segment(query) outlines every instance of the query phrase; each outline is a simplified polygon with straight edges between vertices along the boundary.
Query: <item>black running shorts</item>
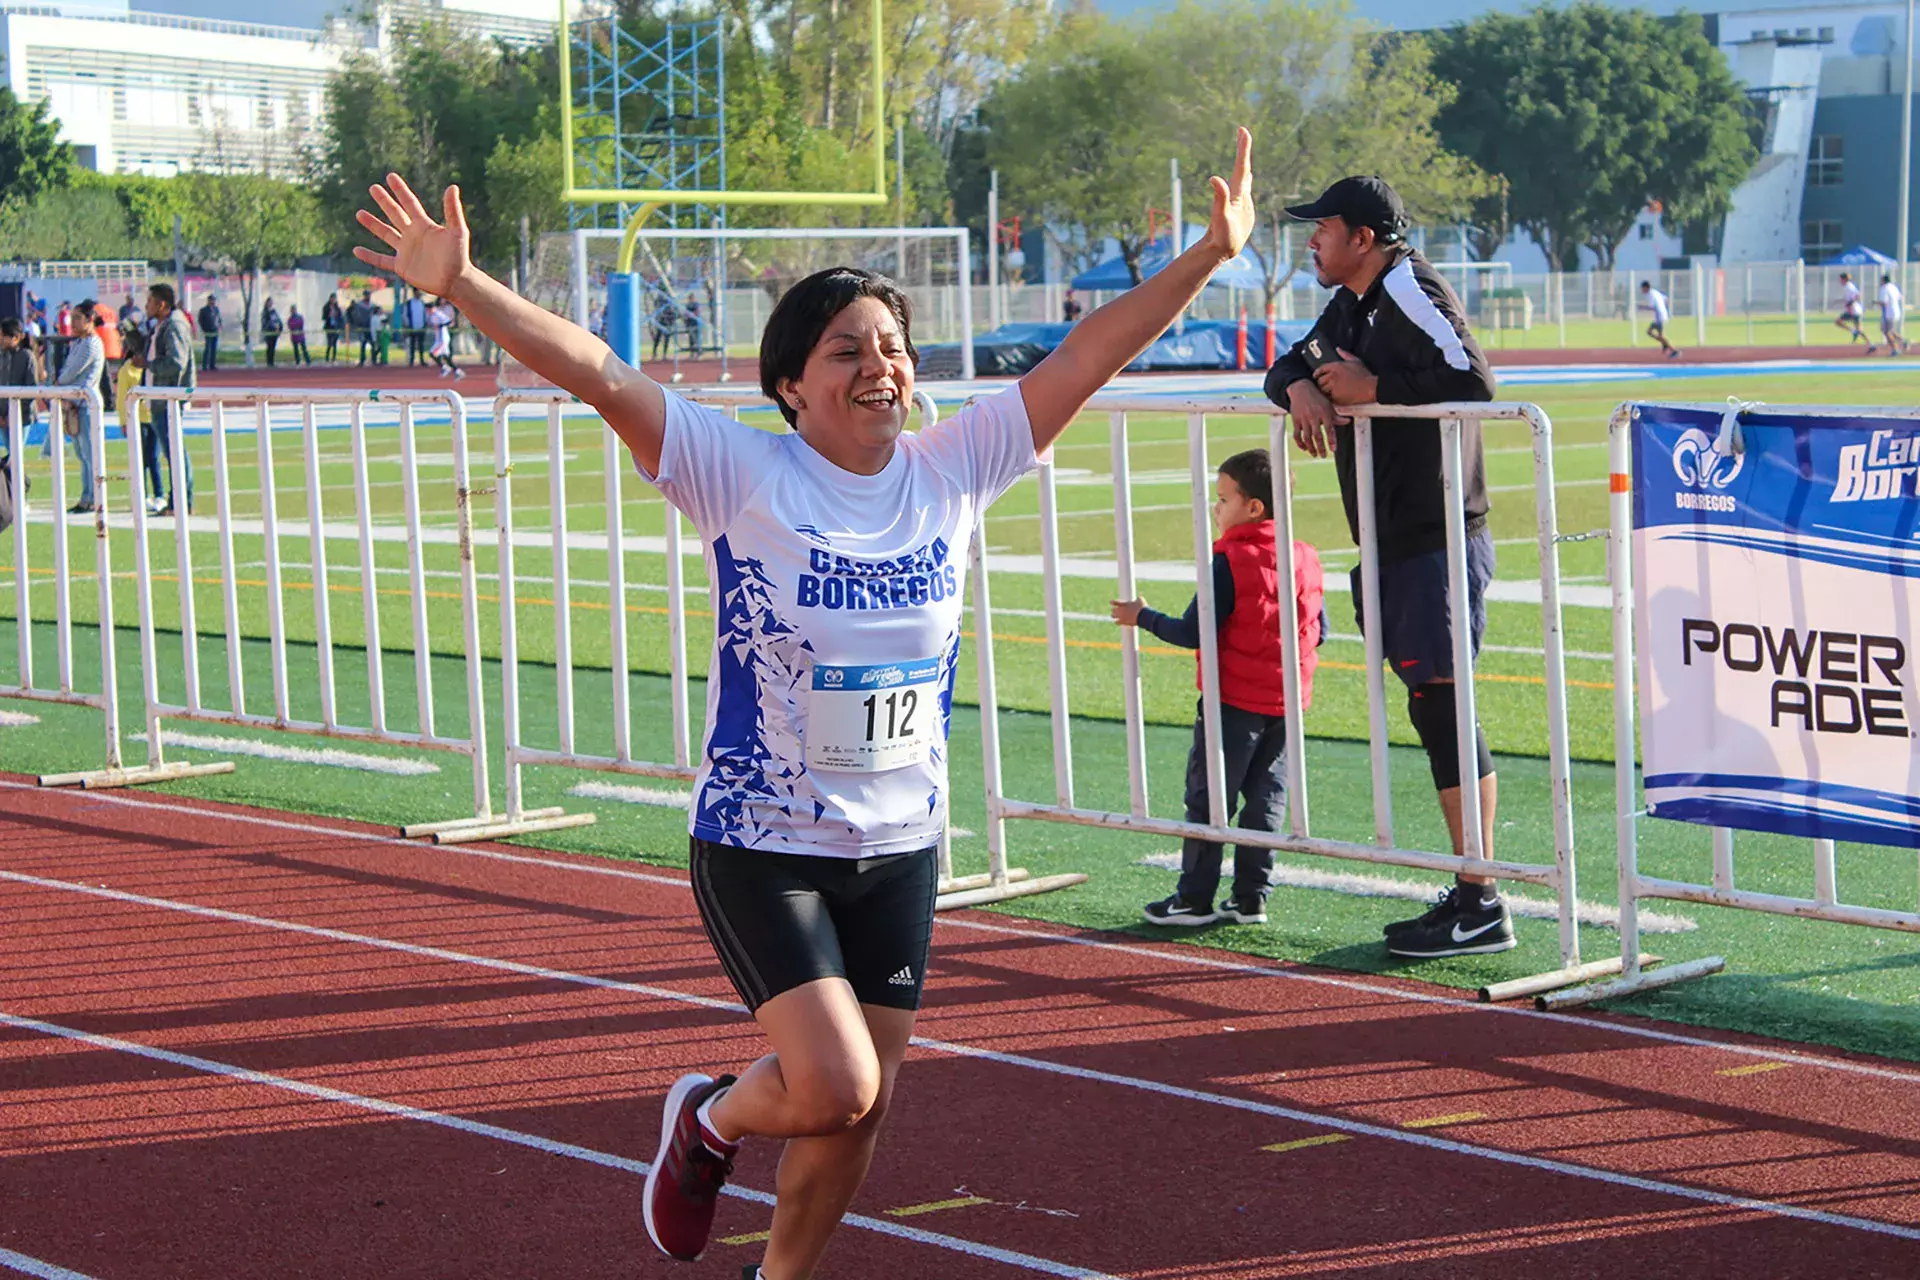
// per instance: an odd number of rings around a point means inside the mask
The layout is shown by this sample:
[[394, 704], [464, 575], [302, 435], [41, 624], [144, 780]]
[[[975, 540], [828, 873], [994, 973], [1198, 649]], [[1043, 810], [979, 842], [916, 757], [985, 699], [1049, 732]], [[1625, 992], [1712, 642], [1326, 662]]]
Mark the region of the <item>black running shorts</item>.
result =
[[847, 979], [860, 1003], [906, 1010], [918, 1010], [930, 944], [938, 875], [937, 849], [860, 859], [758, 851], [691, 839], [690, 880], [704, 926], [734, 988], [751, 1011], [781, 993], [811, 981], [836, 977]]

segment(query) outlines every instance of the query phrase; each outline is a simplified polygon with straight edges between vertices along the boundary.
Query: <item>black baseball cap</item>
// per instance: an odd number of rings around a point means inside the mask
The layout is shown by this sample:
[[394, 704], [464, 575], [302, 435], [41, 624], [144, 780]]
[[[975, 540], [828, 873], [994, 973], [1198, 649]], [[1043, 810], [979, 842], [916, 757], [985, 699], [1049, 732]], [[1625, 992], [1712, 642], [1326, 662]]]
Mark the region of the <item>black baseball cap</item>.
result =
[[1385, 180], [1371, 176], [1350, 176], [1336, 182], [1312, 203], [1286, 206], [1286, 213], [1297, 220], [1312, 221], [1339, 216], [1352, 227], [1372, 228], [1383, 243], [1394, 243], [1401, 239], [1409, 224], [1404, 205], [1397, 194]]

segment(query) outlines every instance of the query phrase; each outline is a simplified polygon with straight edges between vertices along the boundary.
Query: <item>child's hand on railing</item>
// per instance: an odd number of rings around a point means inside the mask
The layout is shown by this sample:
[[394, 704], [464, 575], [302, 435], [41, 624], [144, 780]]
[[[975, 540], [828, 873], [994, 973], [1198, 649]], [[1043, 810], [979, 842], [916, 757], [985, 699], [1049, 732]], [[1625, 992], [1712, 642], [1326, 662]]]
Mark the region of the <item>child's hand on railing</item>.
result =
[[1111, 602], [1111, 616], [1116, 623], [1123, 626], [1137, 626], [1140, 613], [1147, 607], [1143, 598], [1136, 596], [1133, 600]]

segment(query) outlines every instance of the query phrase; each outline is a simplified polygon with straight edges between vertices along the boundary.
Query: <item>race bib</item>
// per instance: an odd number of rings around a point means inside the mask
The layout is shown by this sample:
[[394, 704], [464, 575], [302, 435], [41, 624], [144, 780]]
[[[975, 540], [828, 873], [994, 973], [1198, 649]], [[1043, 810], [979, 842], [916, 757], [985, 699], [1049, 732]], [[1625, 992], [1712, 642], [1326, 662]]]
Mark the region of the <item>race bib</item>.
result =
[[940, 721], [937, 693], [940, 659], [932, 658], [908, 662], [857, 666], [816, 665], [813, 671], [804, 755], [809, 769], [876, 772], [925, 763], [930, 757]]

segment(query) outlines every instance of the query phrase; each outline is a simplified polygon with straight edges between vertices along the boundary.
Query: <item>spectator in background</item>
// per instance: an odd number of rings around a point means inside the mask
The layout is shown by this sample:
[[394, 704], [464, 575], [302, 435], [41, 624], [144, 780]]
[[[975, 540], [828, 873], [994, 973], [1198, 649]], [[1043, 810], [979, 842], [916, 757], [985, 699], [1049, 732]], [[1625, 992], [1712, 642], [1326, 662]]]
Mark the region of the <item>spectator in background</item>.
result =
[[277, 344], [284, 327], [284, 323], [272, 299], [269, 297], [264, 300], [261, 317], [261, 327], [265, 346], [266, 364], [269, 368], [274, 367]]
[[292, 357], [296, 367], [303, 363], [310, 366], [312, 362], [305, 336], [305, 318], [301, 313], [297, 304], [290, 304], [286, 327]]
[[[1360, 404], [1411, 405], [1493, 399], [1495, 381], [1453, 289], [1405, 237], [1408, 221], [1401, 199], [1377, 177], [1350, 177], [1337, 182], [1313, 203], [1286, 207], [1292, 218], [1318, 223], [1307, 244], [1317, 279], [1334, 293], [1313, 329], [1267, 372], [1265, 394], [1290, 412], [1296, 444], [1313, 457], [1332, 455], [1350, 533], [1360, 542], [1353, 421], [1341, 408]], [[1432, 420], [1382, 417], [1372, 420], [1373, 480], [1380, 616], [1357, 617], [1362, 627], [1379, 635], [1389, 667], [1408, 689], [1408, 717], [1423, 747], [1455, 855], [1464, 855], [1463, 786], [1472, 781], [1480, 797], [1479, 853], [1493, 859], [1498, 779], [1483, 729], [1473, 724], [1467, 752], [1461, 751], [1454, 679], [1473, 675], [1455, 670], [1451, 627], [1456, 622], [1468, 630], [1471, 652], [1477, 655], [1487, 618], [1485, 595], [1496, 569], [1481, 426], [1474, 418], [1459, 423], [1464, 515], [1467, 618], [1451, 618], [1446, 494], [1441, 475], [1441, 426]], [[1492, 878], [1463, 870], [1425, 915], [1385, 926], [1386, 949], [1394, 956], [1424, 958], [1505, 951], [1516, 945], [1509, 909]], [[1352, 600], [1360, 602], [1360, 569], [1352, 569]]]
[[[156, 323], [147, 355], [147, 382], [154, 388], [191, 388], [197, 385], [192, 343], [185, 316], [178, 311], [173, 287], [163, 282], [149, 287], [146, 310]], [[168, 464], [164, 470], [168, 485], [162, 516], [175, 513], [178, 496], [173, 484], [170, 427], [172, 414], [178, 411], [173, 404], [157, 401], [153, 403], [151, 427], [158, 457]], [[193, 497], [193, 477], [190, 459], [184, 451], [179, 459], [180, 481], [185, 485], [186, 511], [191, 512]]]
[[427, 346], [428, 308], [416, 290], [399, 308], [397, 314], [399, 327], [404, 333], [407, 349], [407, 362], [409, 367], [428, 363]]
[[451, 374], [456, 380], [465, 378], [465, 371], [455, 365], [451, 349], [451, 329], [455, 314], [451, 305], [442, 298], [436, 298], [432, 307], [428, 309], [427, 316], [433, 335], [431, 352], [433, 360], [440, 368], [440, 376], [445, 377]]
[[324, 359], [330, 363], [336, 360], [341, 338], [346, 326], [345, 313], [338, 300], [337, 294], [330, 294], [327, 302], [323, 305], [322, 322], [327, 344]]
[[392, 335], [392, 328], [388, 314], [379, 304], [373, 304], [370, 309], [369, 329], [374, 345], [374, 363], [384, 367], [389, 364]]
[[655, 311], [653, 321], [652, 359], [659, 360], [662, 356], [663, 349], [670, 349], [673, 337], [679, 326], [679, 307], [670, 291], [663, 291], [663, 300]]
[[145, 318], [143, 310], [136, 301], [134, 294], [128, 293], [125, 301], [118, 311], [117, 319], [120, 327], [124, 329], [130, 321], [137, 328], [143, 326]]
[[47, 332], [47, 363], [50, 370], [58, 370], [64, 367], [68, 346], [72, 338], [71, 307], [63, 299]]
[[[56, 385], [77, 388], [97, 388], [105, 368], [104, 346], [95, 331], [95, 311], [92, 299], [87, 299], [77, 308], [63, 310], [73, 334]], [[64, 421], [66, 433], [74, 442], [74, 452], [82, 473], [80, 499], [67, 513], [81, 514], [97, 512], [96, 463], [91, 406], [83, 402], [77, 405], [65, 405], [66, 412], [57, 416]]]
[[[27, 326], [20, 319], [9, 317], [0, 321], [0, 387], [17, 386], [39, 386], [42, 380], [38, 357], [27, 332]], [[25, 443], [26, 429], [36, 421], [34, 401], [26, 400], [21, 402], [22, 445]], [[4, 443], [10, 428], [11, 403], [0, 401], [0, 443]]]
[[201, 366], [210, 369], [216, 368], [222, 318], [216, 297], [210, 293], [198, 313], [197, 320], [204, 342], [204, 353]]
[[1077, 298], [1073, 289], [1069, 288], [1065, 293], [1062, 305], [1062, 319], [1064, 323], [1071, 325], [1078, 321], [1083, 311], [1082, 305]]
[[99, 388], [104, 408], [111, 411], [116, 408], [116, 378], [120, 364], [125, 355], [115, 311], [104, 303], [97, 303], [91, 309], [95, 326], [95, 332], [102, 342], [104, 359]]
[[346, 311], [348, 347], [358, 344], [358, 366], [365, 366], [373, 353], [371, 332], [372, 308], [370, 292], [363, 291], [361, 297], [350, 304]]
[[160, 509], [165, 489], [156, 442], [153, 436], [151, 404], [143, 400], [139, 402], [137, 414], [129, 413], [130, 398], [143, 381], [146, 364], [147, 344], [137, 323], [130, 316], [119, 325], [125, 355], [115, 378], [121, 428], [131, 439], [137, 431], [141, 444], [141, 466], [149, 492], [145, 501], [149, 514]]

